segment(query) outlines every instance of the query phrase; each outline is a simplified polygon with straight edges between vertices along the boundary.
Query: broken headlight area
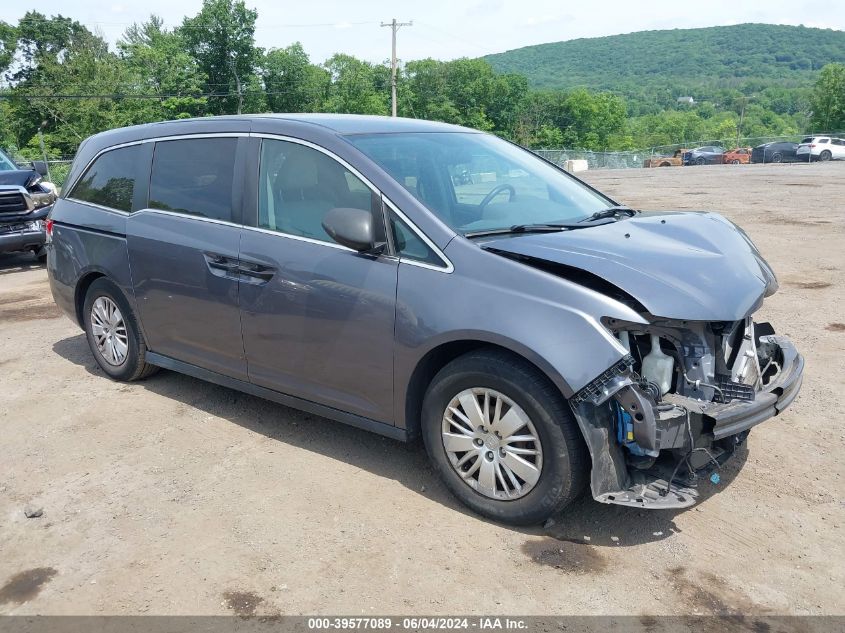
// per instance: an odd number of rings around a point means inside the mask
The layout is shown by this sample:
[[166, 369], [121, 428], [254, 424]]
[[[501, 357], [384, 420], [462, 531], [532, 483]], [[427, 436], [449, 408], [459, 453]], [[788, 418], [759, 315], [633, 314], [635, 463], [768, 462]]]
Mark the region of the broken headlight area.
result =
[[592, 485], [593, 497], [602, 502], [660, 508], [691, 506], [698, 497], [697, 483], [709, 474], [718, 483], [718, 474], [713, 474], [745, 439], [751, 427], [779, 413], [795, 399], [801, 384], [804, 361], [787, 338], [776, 335], [768, 323], [756, 324], [750, 317], [734, 322], [710, 322], [653, 320], [647, 325], [605, 319], [605, 325], [629, 352], [622, 360], [578, 392], [571, 402], [593, 458]]

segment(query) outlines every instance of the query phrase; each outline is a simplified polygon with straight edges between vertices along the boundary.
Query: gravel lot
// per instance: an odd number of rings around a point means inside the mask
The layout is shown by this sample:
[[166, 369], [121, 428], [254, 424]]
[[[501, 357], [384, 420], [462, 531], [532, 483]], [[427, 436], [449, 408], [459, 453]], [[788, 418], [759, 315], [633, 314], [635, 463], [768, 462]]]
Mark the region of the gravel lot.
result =
[[[515, 529], [484, 521], [461, 508], [433, 476], [421, 446], [410, 447], [188, 377], [165, 371], [142, 383], [122, 384], [108, 380], [93, 362], [83, 335], [52, 303], [44, 269], [27, 256], [0, 256], [0, 613], [11, 614], [580, 614], [845, 614], [841, 596], [845, 580], [845, 442], [839, 397], [845, 390], [845, 212], [845, 163], [610, 171], [587, 173], [586, 180], [636, 208], [719, 210], [745, 228], [778, 273], [782, 288], [757, 315], [793, 338], [808, 360], [802, 394], [787, 412], [752, 432], [746, 449], [723, 471], [723, 483], [693, 510], [648, 512], [581, 501], [547, 528]], [[44, 511], [40, 517], [26, 518], [26, 506]]]

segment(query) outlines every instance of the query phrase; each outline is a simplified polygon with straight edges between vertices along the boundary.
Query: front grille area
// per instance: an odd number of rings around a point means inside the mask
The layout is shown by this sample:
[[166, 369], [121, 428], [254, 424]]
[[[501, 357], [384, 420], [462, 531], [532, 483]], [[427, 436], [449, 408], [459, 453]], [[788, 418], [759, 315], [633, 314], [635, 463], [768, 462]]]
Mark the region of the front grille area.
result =
[[12, 192], [0, 192], [0, 215], [5, 214], [15, 214], [24, 213], [28, 211], [27, 205], [23, 194], [17, 191]]
[[23, 231], [27, 229], [28, 223], [14, 223], [10, 224], [0, 224], [0, 235], [8, 233], [17, 232]]

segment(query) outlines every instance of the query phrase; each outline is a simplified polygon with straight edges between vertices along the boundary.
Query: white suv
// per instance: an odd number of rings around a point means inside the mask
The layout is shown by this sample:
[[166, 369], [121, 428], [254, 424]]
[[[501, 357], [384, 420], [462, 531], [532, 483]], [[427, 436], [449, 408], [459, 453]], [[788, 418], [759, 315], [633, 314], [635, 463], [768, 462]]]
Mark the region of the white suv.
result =
[[816, 160], [825, 161], [841, 159], [845, 159], [845, 140], [837, 138], [825, 137], [809, 137], [803, 139], [797, 148], [796, 155], [808, 161]]

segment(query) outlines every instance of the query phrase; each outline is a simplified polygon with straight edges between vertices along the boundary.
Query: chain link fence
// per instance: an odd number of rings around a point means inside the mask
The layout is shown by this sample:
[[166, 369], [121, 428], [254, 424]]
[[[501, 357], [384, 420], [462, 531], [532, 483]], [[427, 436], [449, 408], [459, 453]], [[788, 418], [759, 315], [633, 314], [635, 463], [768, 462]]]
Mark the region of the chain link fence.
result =
[[[735, 148], [751, 148], [768, 143], [784, 142], [797, 143], [808, 137], [819, 136], [827, 136], [845, 139], [845, 132], [813, 132], [811, 133], [781, 136], [746, 137], [722, 139], [705, 139], [628, 151], [597, 151], [574, 149], [536, 149], [531, 151], [543, 158], [563, 168], [568, 160], [586, 160], [589, 169], [612, 169], [643, 168], [647, 160], [662, 156], [672, 156], [677, 150], [690, 150], [697, 147], [716, 146], [729, 150]], [[60, 159], [49, 160], [50, 181], [60, 188], [64, 184], [70, 169], [72, 158], [64, 157]], [[31, 167], [33, 162], [28, 159], [21, 159], [16, 161], [20, 166]], [[768, 153], [763, 155], [764, 162], [769, 161]]]
[[550, 149], [538, 149], [532, 151], [536, 154], [562, 168], [568, 160], [586, 160], [590, 169], [618, 169], [642, 167], [644, 159], [649, 156], [648, 152], [636, 151], [601, 152], [586, 150]]
[[[47, 161], [49, 175], [45, 179], [56, 185], [57, 188], [61, 189], [68, 175], [73, 158], [52, 159]], [[33, 161], [27, 158], [13, 157], [13, 159], [19, 167], [28, 169], [33, 167]]]
[[[605, 152], [571, 149], [537, 149], [533, 152], [561, 167], [569, 160], [586, 160], [590, 169], [608, 169], [643, 168], [647, 160], [659, 157], [672, 157], [678, 150], [690, 150], [701, 147], [717, 146], [727, 151], [737, 148], [753, 148], [770, 143], [799, 143], [806, 138], [822, 136], [845, 139], [845, 132], [811, 132], [802, 134], [778, 136], [736, 137], [717, 139], [703, 139], [687, 141], [681, 143], [657, 146], [638, 150]], [[770, 162], [773, 152], [763, 152], [761, 155], [763, 162]]]

